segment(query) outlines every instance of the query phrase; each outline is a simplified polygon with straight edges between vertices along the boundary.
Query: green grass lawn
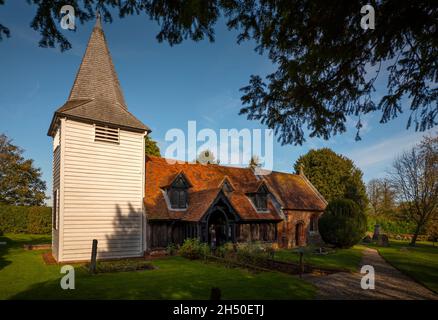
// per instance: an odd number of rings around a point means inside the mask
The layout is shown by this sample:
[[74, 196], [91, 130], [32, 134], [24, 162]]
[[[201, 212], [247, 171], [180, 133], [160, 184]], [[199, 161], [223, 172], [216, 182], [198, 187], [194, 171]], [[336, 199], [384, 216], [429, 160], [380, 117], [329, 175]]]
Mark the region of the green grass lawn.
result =
[[198, 261], [192, 261], [179, 257], [170, 257], [152, 261], [158, 269], [130, 272], [125, 272], [90, 275], [78, 265], [76, 269], [76, 290], [62, 290], [60, 286], [60, 280], [63, 275], [60, 271], [60, 266], [54, 265], [45, 265], [42, 259], [42, 251], [24, 251], [21, 245], [31, 243], [36, 244], [50, 242], [50, 236], [22, 235], [5, 235], [0, 241], [6, 241], [7, 245], [0, 245], [0, 299], [209, 299], [211, 287], [220, 287], [223, 299], [312, 299], [315, 294], [315, 287], [295, 277], [275, 272], [252, 273], [242, 269], [225, 267], [217, 264]]
[[432, 242], [417, 242], [417, 247], [410, 247], [407, 241], [402, 241], [390, 240], [390, 247], [381, 247], [370, 245], [372, 247], [378, 250], [380, 254], [385, 260], [398, 269], [408, 275], [420, 282], [427, 287], [438, 293], [438, 247], [433, 247]]
[[[338, 249], [325, 255], [314, 254], [313, 252], [315, 248], [309, 247], [305, 249], [303, 258], [305, 263], [313, 266], [330, 269], [348, 270], [357, 273], [362, 256], [362, 252], [365, 247], [360, 245], [357, 245], [348, 249]], [[283, 249], [275, 252], [275, 260], [299, 263], [299, 255], [296, 249]]]

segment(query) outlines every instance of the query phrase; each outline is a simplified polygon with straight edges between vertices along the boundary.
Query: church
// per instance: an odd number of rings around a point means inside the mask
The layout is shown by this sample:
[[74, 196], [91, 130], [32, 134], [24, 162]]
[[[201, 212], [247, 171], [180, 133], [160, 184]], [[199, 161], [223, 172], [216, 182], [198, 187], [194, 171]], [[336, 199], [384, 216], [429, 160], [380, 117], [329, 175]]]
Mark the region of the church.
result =
[[98, 16], [67, 101], [55, 111], [47, 135], [53, 138], [53, 168], [52, 255], [59, 262], [90, 260], [92, 240], [98, 239], [98, 259], [140, 257], [156, 250], [161, 250], [172, 244], [178, 245], [188, 238], [197, 238], [214, 246], [219, 246], [227, 242], [262, 241], [281, 247], [304, 246], [319, 239], [317, 223], [327, 204], [325, 200], [303, 173], [292, 174], [275, 171], [268, 175], [258, 175], [250, 168], [241, 168], [208, 164], [170, 162], [163, 158], [145, 155], [145, 138], [152, 130], [129, 112], [108, 48], [100, 20]]

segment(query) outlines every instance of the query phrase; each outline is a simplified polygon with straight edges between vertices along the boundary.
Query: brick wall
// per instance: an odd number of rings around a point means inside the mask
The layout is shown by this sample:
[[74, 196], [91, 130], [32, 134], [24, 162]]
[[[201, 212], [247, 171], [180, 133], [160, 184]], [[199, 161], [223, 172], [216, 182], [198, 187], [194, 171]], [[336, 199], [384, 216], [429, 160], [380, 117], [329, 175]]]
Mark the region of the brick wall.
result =
[[[317, 243], [321, 242], [319, 234], [316, 226], [316, 230], [311, 233], [310, 228], [311, 217], [314, 216], [317, 218], [323, 213], [318, 212], [285, 210], [286, 220], [278, 224], [278, 238], [279, 246], [286, 248], [290, 248], [295, 247], [299, 245], [305, 245]], [[297, 232], [298, 231], [299, 235], [297, 238]]]

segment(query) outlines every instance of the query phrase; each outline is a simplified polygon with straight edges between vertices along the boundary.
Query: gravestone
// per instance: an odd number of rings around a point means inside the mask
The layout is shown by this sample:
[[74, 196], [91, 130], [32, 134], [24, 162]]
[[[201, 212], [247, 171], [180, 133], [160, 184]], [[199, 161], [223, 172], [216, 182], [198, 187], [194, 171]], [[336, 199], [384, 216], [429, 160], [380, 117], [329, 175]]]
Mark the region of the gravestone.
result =
[[380, 235], [377, 241], [377, 245], [385, 247], [388, 247], [389, 245], [389, 240], [387, 236], [388, 235], [383, 234], [381, 235]]
[[372, 239], [374, 240], [378, 240], [379, 239], [380, 231], [380, 225], [378, 224], [377, 223], [374, 227], [374, 231]]

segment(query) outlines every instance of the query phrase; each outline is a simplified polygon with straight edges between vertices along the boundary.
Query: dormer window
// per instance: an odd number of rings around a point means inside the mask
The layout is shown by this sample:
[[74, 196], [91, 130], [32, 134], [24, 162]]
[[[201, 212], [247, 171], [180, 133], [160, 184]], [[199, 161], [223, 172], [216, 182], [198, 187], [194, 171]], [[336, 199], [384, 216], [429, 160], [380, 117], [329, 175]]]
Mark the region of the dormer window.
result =
[[256, 207], [257, 211], [267, 211], [268, 209], [268, 193], [269, 193], [267, 189], [263, 184], [256, 193], [254, 193], [252, 198], [253, 200], [254, 206]]
[[172, 209], [182, 209], [187, 208], [187, 191], [186, 189], [172, 188], [169, 191], [169, 197]]
[[183, 209], [187, 208], [188, 202], [188, 189], [190, 185], [181, 173], [172, 183], [167, 190], [168, 198], [172, 209]]
[[266, 211], [267, 209], [267, 194], [265, 193], [259, 193], [255, 195], [256, 204], [257, 210], [262, 211]]
[[117, 128], [108, 127], [108, 126], [95, 125], [95, 141], [100, 141], [114, 143], [119, 144], [120, 140], [119, 141], [120, 130]]

